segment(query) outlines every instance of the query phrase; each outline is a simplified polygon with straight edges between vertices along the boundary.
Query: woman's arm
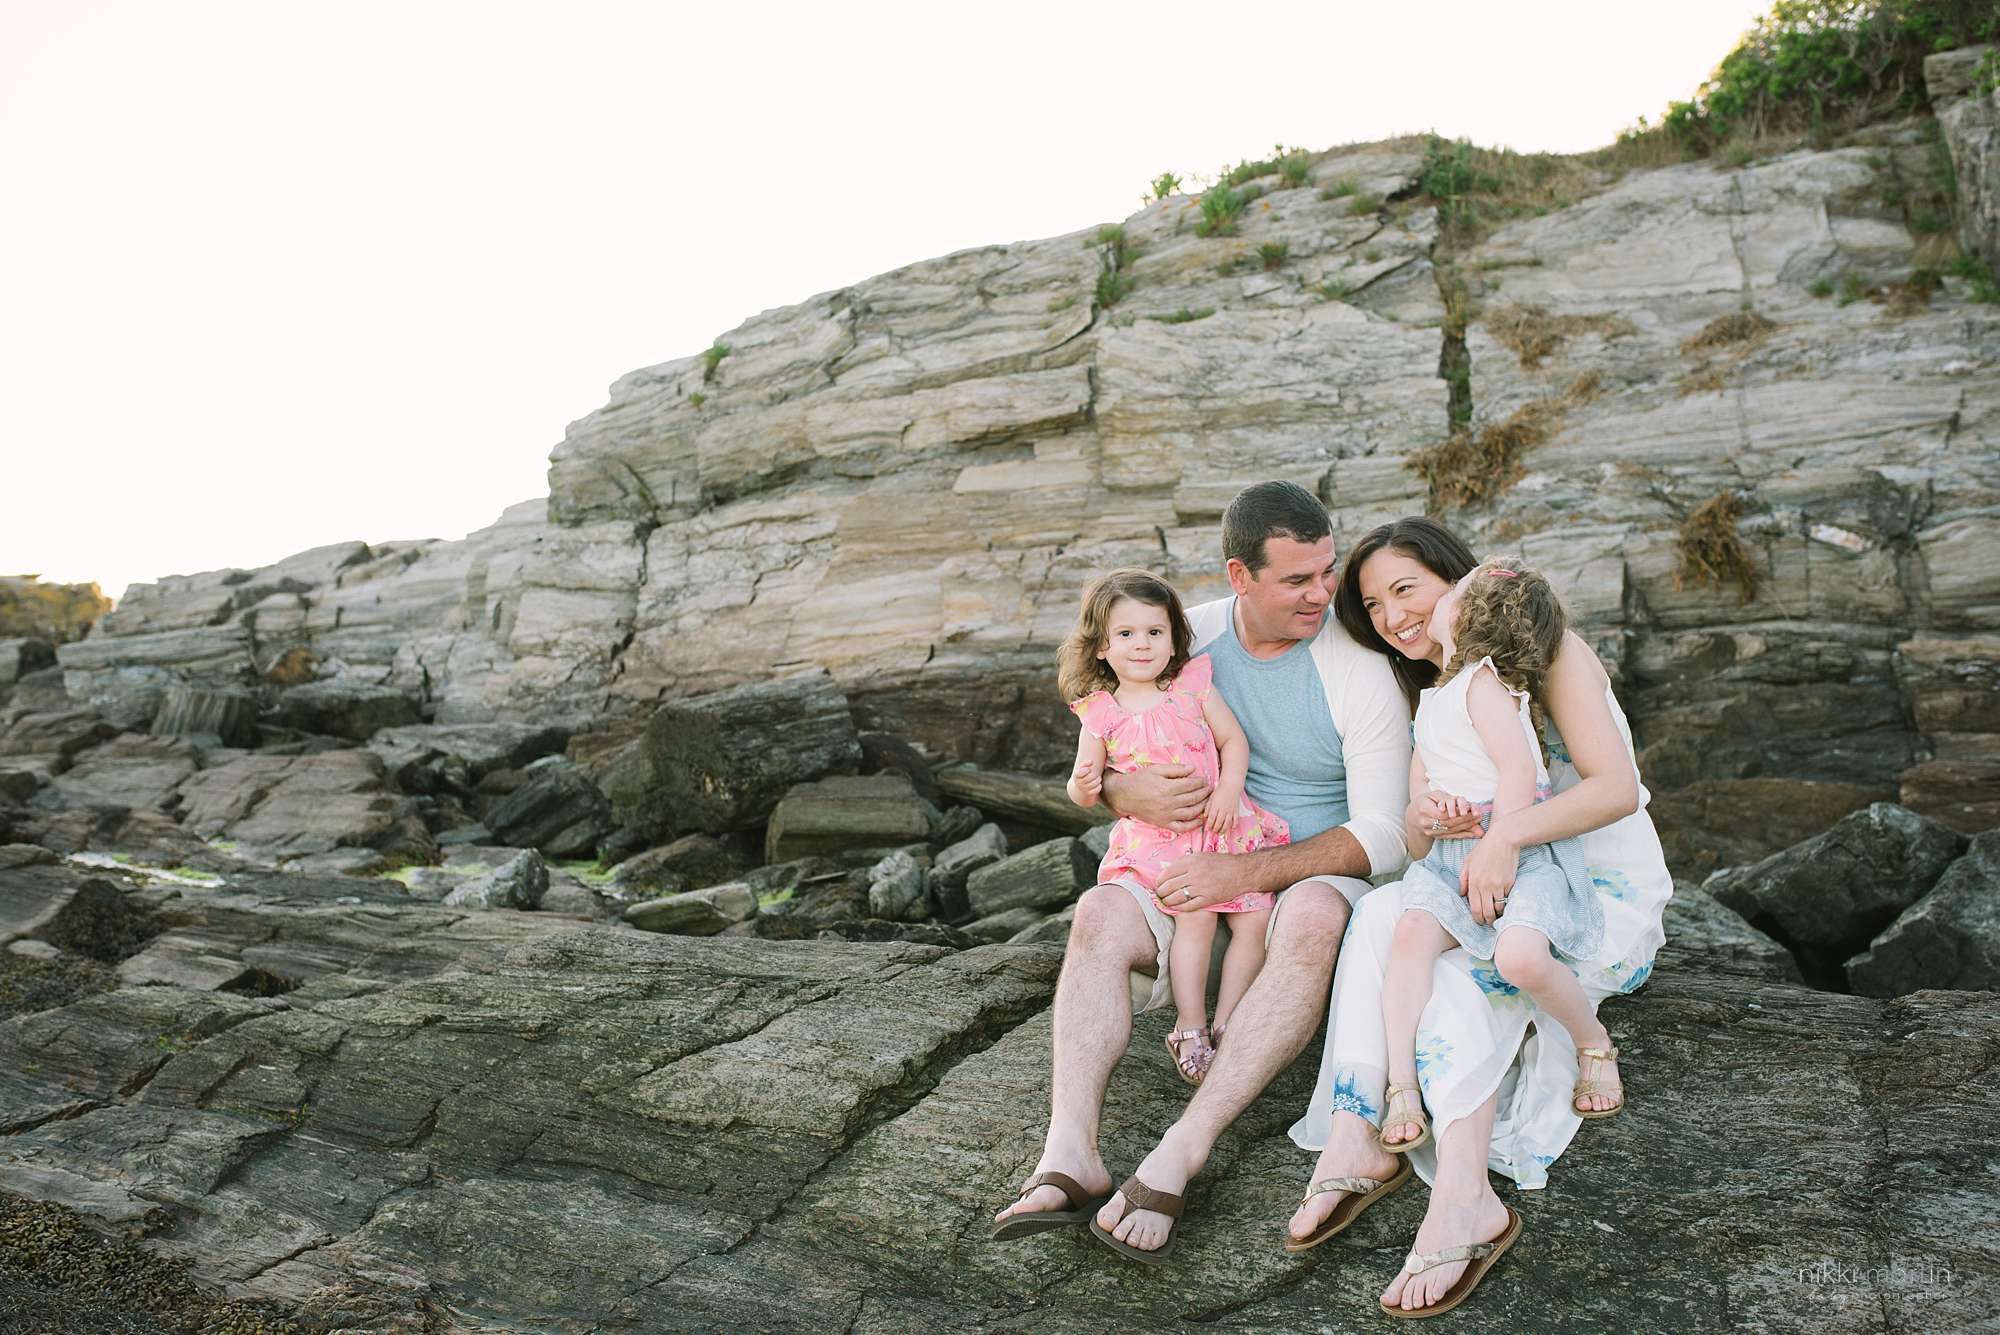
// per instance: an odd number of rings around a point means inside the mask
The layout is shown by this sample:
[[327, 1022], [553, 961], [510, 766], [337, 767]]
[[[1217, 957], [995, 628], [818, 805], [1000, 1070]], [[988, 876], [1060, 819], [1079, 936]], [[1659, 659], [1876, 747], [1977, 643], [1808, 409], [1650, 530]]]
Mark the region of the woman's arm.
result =
[[[1489, 669], [1476, 669], [1466, 695], [1467, 711], [1480, 743], [1497, 772], [1492, 819], [1495, 824], [1533, 805], [1536, 773], [1535, 756], [1519, 721], [1519, 707], [1514, 696], [1510, 695]], [[1485, 881], [1467, 883], [1469, 906], [1476, 921], [1488, 925], [1499, 915], [1495, 897]]]
[[1210, 690], [1203, 702], [1203, 715], [1215, 742], [1219, 768], [1218, 781], [1207, 802], [1205, 824], [1210, 832], [1219, 834], [1229, 829], [1237, 815], [1247, 776], [1249, 749], [1246, 735], [1218, 691]]
[[1505, 872], [1500, 893], [1510, 886], [1519, 849], [1578, 835], [1609, 825], [1638, 810], [1638, 775], [1604, 696], [1608, 679], [1594, 651], [1573, 632], [1567, 636], [1544, 682], [1544, 701], [1582, 780], [1560, 795], [1495, 820], [1467, 860], [1463, 882], [1468, 889], [1476, 877], [1485, 877], [1490, 885]]
[[1067, 788], [1071, 800], [1081, 807], [1087, 808], [1096, 805], [1102, 788], [1106, 756], [1104, 742], [1086, 728], [1080, 728], [1076, 760]]

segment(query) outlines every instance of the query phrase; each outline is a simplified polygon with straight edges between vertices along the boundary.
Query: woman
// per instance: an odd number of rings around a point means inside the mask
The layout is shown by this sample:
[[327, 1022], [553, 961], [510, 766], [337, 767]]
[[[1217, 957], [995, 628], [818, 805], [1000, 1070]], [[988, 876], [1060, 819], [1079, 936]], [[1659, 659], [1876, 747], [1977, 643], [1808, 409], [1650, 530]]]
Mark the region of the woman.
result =
[[[1432, 1142], [1408, 1155], [1433, 1192], [1407, 1264], [1381, 1296], [1399, 1315], [1429, 1315], [1457, 1304], [1497, 1256], [1479, 1246], [1503, 1237], [1511, 1218], [1486, 1179], [1489, 1166], [1525, 1188], [1537, 1188], [1586, 1115], [1609, 1115], [1623, 1105], [1615, 1060], [1586, 1059], [1580, 1076], [1573, 1038], [1483, 962], [1456, 948], [1440, 957], [1418, 1035], [1420, 1083], [1433, 1120]], [[1469, 884], [1497, 895], [1511, 887], [1519, 848], [1577, 835], [1606, 915], [1602, 952], [1576, 970], [1591, 1001], [1634, 990], [1645, 980], [1663, 936], [1660, 919], [1673, 887], [1645, 806], [1626, 722], [1595, 652], [1571, 632], [1546, 679], [1547, 746], [1555, 796], [1498, 822], [1480, 838], [1476, 815], [1451, 818], [1429, 794], [1410, 804], [1405, 821], [1436, 836], [1479, 837], [1465, 869]], [[1397, 886], [1364, 895], [1354, 914], [1337, 964], [1328, 1041], [1313, 1102], [1290, 1134], [1302, 1148], [1322, 1150], [1310, 1189], [1289, 1227], [1292, 1248], [1315, 1245], [1341, 1229], [1372, 1200], [1370, 1183], [1395, 1180], [1399, 1165], [1377, 1139], [1387, 1068], [1380, 998], [1383, 969], [1401, 904]], [[1443, 668], [1442, 650], [1426, 631], [1436, 601], [1477, 564], [1466, 544], [1433, 520], [1409, 517], [1374, 529], [1349, 554], [1336, 597], [1336, 613], [1356, 641], [1385, 653], [1412, 704]], [[1410, 1266], [1441, 1252], [1452, 1258], [1412, 1274]], [[1413, 1137], [1419, 1128], [1405, 1123], [1392, 1139]]]

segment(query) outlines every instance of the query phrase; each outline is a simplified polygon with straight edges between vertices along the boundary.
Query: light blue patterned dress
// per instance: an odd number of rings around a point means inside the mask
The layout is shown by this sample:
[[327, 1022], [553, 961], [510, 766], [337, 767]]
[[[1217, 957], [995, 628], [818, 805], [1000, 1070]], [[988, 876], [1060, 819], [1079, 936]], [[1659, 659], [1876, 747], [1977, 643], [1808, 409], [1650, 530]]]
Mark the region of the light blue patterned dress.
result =
[[[1604, 917], [1578, 841], [1574, 838], [1521, 849], [1515, 880], [1499, 918], [1491, 924], [1478, 923], [1460, 886], [1460, 871], [1477, 841], [1473, 838], [1436, 840], [1426, 856], [1407, 870], [1402, 886], [1405, 909], [1424, 909], [1463, 947], [1479, 959], [1493, 959], [1499, 934], [1512, 926], [1538, 930], [1567, 962], [1592, 959], [1603, 943]], [[1412, 730], [1432, 789], [1471, 800], [1489, 820], [1500, 775], [1475, 731], [1466, 703], [1471, 685], [1480, 672], [1494, 673], [1490, 657], [1463, 671], [1441, 687], [1424, 690]], [[1525, 743], [1534, 757], [1536, 799], [1553, 792], [1531, 720], [1527, 693], [1511, 691]]]

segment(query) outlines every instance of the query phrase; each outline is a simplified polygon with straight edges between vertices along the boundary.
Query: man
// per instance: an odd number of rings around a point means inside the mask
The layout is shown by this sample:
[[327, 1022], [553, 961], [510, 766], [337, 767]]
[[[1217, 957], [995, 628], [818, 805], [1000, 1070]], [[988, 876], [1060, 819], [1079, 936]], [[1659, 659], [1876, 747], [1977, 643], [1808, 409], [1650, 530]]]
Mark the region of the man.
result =
[[[1316, 497], [1295, 484], [1265, 481], [1235, 497], [1223, 519], [1223, 551], [1234, 596], [1190, 609], [1195, 647], [1211, 653], [1215, 683], [1247, 734], [1252, 754], [1246, 788], [1253, 798], [1288, 821], [1293, 843], [1247, 855], [1196, 854], [1170, 865], [1157, 893], [1178, 911], [1199, 909], [1252, 890], [1279, 893], [1267, 933], [1267, 963], [1231, 1017], [1228, 1039], [1184, 1112], [1132, 1175], [1133, 1191], [1116, 1193], [1098, 1150], [1099, 1115], [1110, 1072], [1126, 1049], [1131, 1029], [1132, 971], [1153, 975], [1144, 1010], [1169, 1000], [1168, 953], [1175, 921], [1135, 886], [1097, 885], [1078, 904], [1055, 1000], [1051, 1115], [1043, 1156], [1021, 1199], [996, 1215], [996, 1239], [1079, 1221], [1086, 1205], [1110, 1195], [1095, 1221], [1128, 1252], [1157, 1256], [1169, 1243], [1187, 1182], [1200, 1170], [1218, 1137], [1307, 1042], [1323, 1017], [1334, 960], [1353, 900], [1370, 888], [1365, 877], [1399, 871], [1407, 858], [1401, 830], [1410, 760], [1409, 711], [1384, 656], [1356, 645], [1329, 613], [1337, 569], [1329, 518]], [[1199, 823], [1208, 788], [1187, 766], [1157, 766], [1130, 775], [1105, 774], [1103, 797], [1115, 811], [1185, 831]]]

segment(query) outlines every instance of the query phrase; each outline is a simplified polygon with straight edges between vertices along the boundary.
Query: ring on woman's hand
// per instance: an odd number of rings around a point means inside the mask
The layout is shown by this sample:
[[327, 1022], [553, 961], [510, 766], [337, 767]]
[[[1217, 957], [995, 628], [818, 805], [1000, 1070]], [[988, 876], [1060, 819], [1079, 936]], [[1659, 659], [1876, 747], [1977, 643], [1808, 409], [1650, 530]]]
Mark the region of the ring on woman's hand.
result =
[[1442, 832], [1445, 827], [1442, 821], [1434, 819], [1430, 825], [1431, 832], [1436, 833]]

